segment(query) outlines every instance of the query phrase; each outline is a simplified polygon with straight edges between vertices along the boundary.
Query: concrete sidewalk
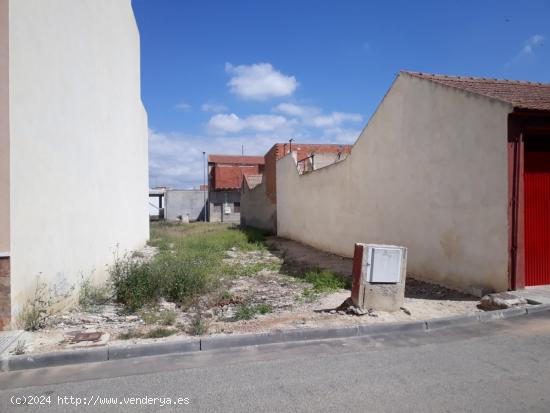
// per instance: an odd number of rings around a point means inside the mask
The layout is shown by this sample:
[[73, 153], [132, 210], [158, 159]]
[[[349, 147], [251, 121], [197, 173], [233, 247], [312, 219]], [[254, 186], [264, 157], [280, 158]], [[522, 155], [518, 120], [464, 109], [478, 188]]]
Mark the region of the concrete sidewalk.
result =
[[76, 350], [62, 351], [15, 356], [3, 355], [1, 361], [1, 371], [10, 371], [32, 369], [73, 364], [90, 363], [158, 355], [191, 352], [203, 352], [212, 350], [282, 343], [336, 339], [370, 336], [378, 334], [387, 334], [409, 332], [424, 332], [441, 329], [476, 324], [486, 324], [497, 320], [527, 316], [550, 312], [550, 306], [541, 305], [529, 307], [514, 308], [486, 312], [469, 315], [399, 323], [388, 323], [368, 324], [350, 327], [330, 328], [310, 328], [275, 331], [270, 333], [215, 336], [206, 336], [183, 340], [145, 344], [114, 345]]
[[[518, 317], [425, 332], [407, 332], [311, 342], [297, 342], [150, 357], [135, 359], [2, 373], [0, 379], [0, 412], [83, 412], [83, 405], [58, 405], [58, 397], [72, 396], [81, 400], [99, 397], [101, 401], [114, 396], [119, 403], [115, 405], [98, 404], [88, 411], [106, 412], [121, 411], [144, 412], [156, 411], [231, 412], [412, 412], [477, 412], [481, 411], [510, 412], [548, 412], [550, 380], [550, 312], [542, 312], [526, 317]], [[189, 397], [190, 404], [186, 406], [125, 405], [123, 397]], [[39, 406], [13, 405], [11, 399], [36, 395], [51, 396], [51, 404]]]
[[526, 299], [530, 304], [543, 304], [550, 305], [550, 285], [545, 285], [543, 286], [525, 287], [527, 288], [519, 290], [509, 292], [515, 295]]

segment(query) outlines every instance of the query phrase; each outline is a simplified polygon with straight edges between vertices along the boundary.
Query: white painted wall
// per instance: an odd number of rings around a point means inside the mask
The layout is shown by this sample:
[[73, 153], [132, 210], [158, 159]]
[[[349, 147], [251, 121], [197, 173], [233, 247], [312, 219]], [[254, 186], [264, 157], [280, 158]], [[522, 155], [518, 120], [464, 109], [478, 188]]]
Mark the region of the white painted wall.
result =
[[510, 105], [402, 74], [397, 79], [355, 144], [350, 155], [346, 160], [303, 175], [298, 175], [294, 160], [289, 155], [277, 162], [277, 197], [278, 235], [304, 242], [318, 248], [351, 257], [354, 243], [359, 242], [403, 245], [408, 248], [408, 272], [418, 278], [466, 290], [476, 285], [501, 291], [507, 289], [508, 254], [507, 117], [512, 109]]
[[11, 190], [12, 316], [19, 311], [26, 298], [33, 291], [37, 274], [57, 291], [62, 292], [80, 281], [80, 277], [92, 274], [99, 279], [107, 277], [106, 266], [112, 262], [115, 249], [122, 251], [140, 248], [148, 238], [148, 208], [144, 201], [148, 196], [147, 118], [140, 97], [140, 57], [139, 34], [129, 0], [10, 0], [10, 104]]
[[277, 227], [277, 211], [276, 204], [271, 202], [268, 198], [266, 192], [266, 183], [263, 182], [252, 189], [249, 189], [247, 184], [243, 184], [241, 192], [241, 209], [240, 216], [242, 225], [258, 228], [271, 233], [276, 233]]
[[9, 19], [8, 0], [0, 0], [0, 258], [9, 254], [10, 244], [9, 196], [10, 181], [9, 172], [10, 165], [9, 126], [9, 36], [8, 25]]

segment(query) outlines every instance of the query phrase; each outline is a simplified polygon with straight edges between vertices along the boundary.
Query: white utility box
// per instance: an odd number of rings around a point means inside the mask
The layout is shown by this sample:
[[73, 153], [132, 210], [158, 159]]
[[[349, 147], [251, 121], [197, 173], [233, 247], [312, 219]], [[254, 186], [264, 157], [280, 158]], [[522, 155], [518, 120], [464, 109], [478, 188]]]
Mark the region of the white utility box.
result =
[[399, 283], [401, 278], [402, 267], [406, 249], [402, 247], [394, 246], [370, 244], [366, 244], [366, 261], [362, 262], [366, 267], [364, 272], [366, 279], [362, 280], [371, 283]]
[[406, 275], [407, 248], [401, 246], [357, 243], [355, 247], [353, 269], [352, 299], [355, 305], [364, 309], [371, 309], [383, 311], [397, 311], [403, 305]]

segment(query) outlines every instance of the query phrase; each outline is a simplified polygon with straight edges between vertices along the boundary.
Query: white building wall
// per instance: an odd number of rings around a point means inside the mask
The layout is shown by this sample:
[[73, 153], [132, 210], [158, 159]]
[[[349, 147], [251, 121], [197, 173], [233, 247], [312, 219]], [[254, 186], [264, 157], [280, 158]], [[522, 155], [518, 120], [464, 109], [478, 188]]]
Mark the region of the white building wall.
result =
[[113, 260], [113, 252], [141, 248], [148, 238], [148, 208], [144, 201], [148, 196], [147, 118], [140, 98], [140, 57], [139, 34], [129, 0], [10, 0], [9, 32], [10, 38], [10, 65], [11, 219], [11, 269], [12, 317], [16, 314], [34, 288], [38, 275], [60, 294], [79, 282], [83, 275], [103, 279], [107, 276], [106, 268]]
[[355, 144], [350, 155], [346, 160], [303, 175], [298, 175], [294, 160], [289, 155], [277, 162], [277, 197], [278, 235], [304, 242], [318, 248], [346, 256], [352, 256], [354, 242], [382, 243], [402, 245], [408, 248], [408, 271], [415, 277], [466, 290], [472, 287], [486, 287], [501, 291], [508, 288], [508, 253], [507, 118], [512, 109], [510, 105], [402, 74], [397, 79]]

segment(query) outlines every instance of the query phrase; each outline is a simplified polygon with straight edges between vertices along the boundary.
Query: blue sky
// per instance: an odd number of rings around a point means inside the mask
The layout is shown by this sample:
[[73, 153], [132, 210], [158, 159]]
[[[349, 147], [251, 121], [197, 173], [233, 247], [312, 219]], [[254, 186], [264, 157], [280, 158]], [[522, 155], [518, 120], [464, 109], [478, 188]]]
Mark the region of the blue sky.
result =
[[291, 137], [301, 142], [353, 143], [401, 69], [454, 75], [477, 76], [550, 82], [550, 1], [544, 1], [318, 1], [226, 1], [132, 0], [141, 38], [142, 78], [142, 96], [149, 118], [150, 184], [184, 188], [198, 186], [202, 179], [202, 153], [240, 153], [243, 144], [245, 154], [264, 154], [273, 143], [286, 141]]

